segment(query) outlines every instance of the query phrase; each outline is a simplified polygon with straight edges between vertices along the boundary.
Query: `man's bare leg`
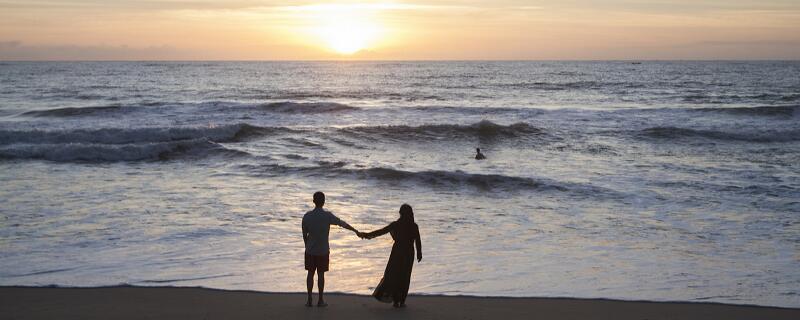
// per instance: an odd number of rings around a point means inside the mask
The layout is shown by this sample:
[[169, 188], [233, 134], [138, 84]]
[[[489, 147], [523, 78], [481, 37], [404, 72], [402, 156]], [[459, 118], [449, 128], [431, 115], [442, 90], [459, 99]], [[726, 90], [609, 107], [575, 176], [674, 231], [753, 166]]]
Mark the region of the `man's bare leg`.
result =
[[325, 303], [323, 295], [324, 293], [324, 282], [325, 284], [324, 275], [324, 271], [322, 271], [318, 269], [317, 271], [318, 279], [318, 287], [319, 295], [317, 307], [323, 307], [327, 306], [327, 303]]
[[313, 303], [312, 298], [312, 293], [314, 282], [314, 276], [315, 270], [311, 269], [313, 270], [308, 270], [307, 281], [307, 295], [308, 293], [306, 306], [311, 307]]

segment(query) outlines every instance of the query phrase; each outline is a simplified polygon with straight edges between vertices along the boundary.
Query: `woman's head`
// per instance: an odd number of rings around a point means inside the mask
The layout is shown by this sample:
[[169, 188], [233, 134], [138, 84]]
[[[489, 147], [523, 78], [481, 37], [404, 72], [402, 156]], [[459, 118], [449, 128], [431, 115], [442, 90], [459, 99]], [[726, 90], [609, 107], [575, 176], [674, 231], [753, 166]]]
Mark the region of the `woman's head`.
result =
[[406, 220], [412, 222], [414, 222], [414, 215], [413, 210], [411, 206], [407, 204], [402, 204], [399, 211], [401, 220]]

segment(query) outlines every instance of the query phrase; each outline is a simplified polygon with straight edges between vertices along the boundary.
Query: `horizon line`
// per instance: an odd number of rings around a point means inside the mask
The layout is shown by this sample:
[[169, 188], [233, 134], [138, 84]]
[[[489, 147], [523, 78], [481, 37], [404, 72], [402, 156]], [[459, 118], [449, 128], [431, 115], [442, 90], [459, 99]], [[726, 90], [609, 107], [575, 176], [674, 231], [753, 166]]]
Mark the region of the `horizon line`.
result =
[[50, 59], [32, 60], [0, 59], [0, 63], [17, 62], [800, 62], [800, 56], [799, 58], [783, 59], [677, 59], [567, 59], [84, 59]]

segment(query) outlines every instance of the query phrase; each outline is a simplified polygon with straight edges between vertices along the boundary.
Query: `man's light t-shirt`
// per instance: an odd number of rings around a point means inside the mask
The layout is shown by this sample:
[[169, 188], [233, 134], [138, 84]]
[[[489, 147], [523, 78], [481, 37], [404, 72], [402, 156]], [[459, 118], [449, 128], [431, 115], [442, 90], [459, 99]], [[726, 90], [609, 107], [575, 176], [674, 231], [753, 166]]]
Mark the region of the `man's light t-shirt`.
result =
[[309, 255], [329, 255], [329, 238], [330, 225], [337, 225], [341, 226], [345, 223], [330, 212], [320, 208], [315, 208], [304, 215], [302, 222], [303, 229], [309, 233], [306, 245], [305, 253]]

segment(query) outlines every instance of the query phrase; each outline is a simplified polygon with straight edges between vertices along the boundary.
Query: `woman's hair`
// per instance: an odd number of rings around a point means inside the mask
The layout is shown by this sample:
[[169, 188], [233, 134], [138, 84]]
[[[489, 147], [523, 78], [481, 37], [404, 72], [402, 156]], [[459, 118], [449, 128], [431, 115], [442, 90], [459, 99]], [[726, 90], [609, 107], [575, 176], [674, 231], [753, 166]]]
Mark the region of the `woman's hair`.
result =
[[402, 204], [399, 211], [401, 217], [400, 218], [401, 221], [407, 221], [413, 223], [414, 221], [414, 215], [413, 210], [411, 206], [407, 204]]

